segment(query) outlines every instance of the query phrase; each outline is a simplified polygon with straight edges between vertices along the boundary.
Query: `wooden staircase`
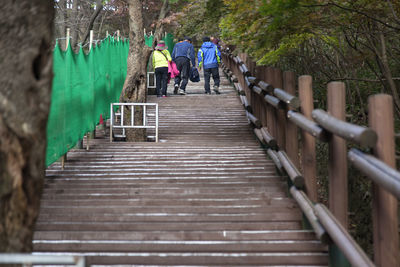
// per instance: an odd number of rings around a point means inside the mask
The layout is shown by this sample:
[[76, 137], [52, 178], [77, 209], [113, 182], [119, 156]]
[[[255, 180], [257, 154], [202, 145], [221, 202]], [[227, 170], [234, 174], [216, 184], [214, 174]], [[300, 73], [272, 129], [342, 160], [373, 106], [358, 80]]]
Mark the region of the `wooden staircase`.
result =
[[36, 227], [34, 238], [34, 254], [52, 254], [85, 255], [88, 263], [93, 265], [212, 266], [328, 266], [327, 249], [316, 238], [312, 231], [302, 229], [302, 214], [296, 203], [287, 196], [286, 179], [275, 174], [275, 168], [253, 136], [240, 101], [227, 80], [222, 77], [221, 95], [205, 95], [202, 83], [189, 83], [186, 96], [173, 96], [166, 98], [149, 97], [149, 102], [158, 102], [160, 111], [160, 143], [143, 143], [109, 142], [103, 131], [97, 131], [97, 139], [91, 140], [90, 150], [73, 150], [68, 153], [68, 160], [64, 171], [57, 162], [48, 168], [40, 215]]

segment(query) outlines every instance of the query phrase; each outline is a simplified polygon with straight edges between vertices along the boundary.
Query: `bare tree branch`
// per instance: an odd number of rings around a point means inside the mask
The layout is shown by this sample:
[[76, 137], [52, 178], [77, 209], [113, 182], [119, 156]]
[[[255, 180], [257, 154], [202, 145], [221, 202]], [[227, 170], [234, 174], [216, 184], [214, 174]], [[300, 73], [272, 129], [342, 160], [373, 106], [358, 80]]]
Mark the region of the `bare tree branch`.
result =
[[103, 9], [103, 5], [102, 0], [97, 0], [96, 3], [96, 9], [92, 14], [89, 21], [89, 24], [83, 36], [84, 36], [81, 43], [85, 43], [90, 34], [90, 30], [92, 30], [93, 26], [95, 20], [102, 10]]
[[[339, 78], [334, 78], [330, 80], [333, 81], [354, 81], [371, 82], [376, 82], [381, 83], [382, 81], [386, 81], [386, 79], [368, 79], [358, 78], [346, 77], [343, 77]], [[394, 80], [400, 80], [400, 77], [395, 77], [391, 79]]]
[[156, 24], [156, 28], [155, 32], [152, 46], [154, 47], [155, 42], [163, 38], [160, 37], [162, 36], [164, 27], [163, 26], [163, 20], [167, 15], [170, 10], [169, 4], [169, 0], [165, 0], [159, 14], [158, 20]]
[[381, 24], [386, 27], [394, 29], [398, 31], [400, 31], [400, 28], [396, 27], [395, 27], [391, 25], [386, 22], [374, 17], [373, 17], [366, 13], [359, 10], [346, 7], [342, 6], [331, 1], [328, 5], [331, 5], [340, 8], [340, 9], [355, 13], [362, 15], [372, 20]]

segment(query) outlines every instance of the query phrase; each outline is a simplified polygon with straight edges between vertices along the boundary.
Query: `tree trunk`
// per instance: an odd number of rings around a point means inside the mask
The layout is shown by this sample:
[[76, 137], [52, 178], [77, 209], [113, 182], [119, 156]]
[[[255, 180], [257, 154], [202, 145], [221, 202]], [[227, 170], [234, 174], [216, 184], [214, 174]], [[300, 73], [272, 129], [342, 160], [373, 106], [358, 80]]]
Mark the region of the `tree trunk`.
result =
[[[145, 103], [147, 94], [147, 64], [151, 55], [152, 49], [145, 45], [143, 21], [143, 13], [142, 2], [139, 0], [128, 0], [129, 10], [129, 33], [130, 45], [127, 63], [127, 76], [120, 97], [120, 102], [126, 103], [128, 102]], [[126, 130], [126, 141], [146, 141], [147, 138], [145, 129]], [[162, 25], [161, 21], [166, 17], [169, 9], [169, 1], [165, 0], [160, 12], [157, 31], [161, 37]], [[142, 109], [135, 109], [135, 125], [141, 125], [143, 116]], [[129, 121], [130, 114], [130, 110], [125, 110], [125, 119]]]
[[379, 37], [381, 48], [381, 58], [380, 58], [382, 65], [382, 73], [383, 75], [386, 79], [393, 97], [394, 102], [396, 109], [397, 114], [400, 114], [400, 99], [395, 82], [394, 82], [392, 73], [389, 64], [388, 57], [387, 59], [386, 43], [384, 34], [381, 29], [379, 32]]
[[0, 76], [0, 216], [0, 252], [28, 252], [32, 250], [33, 228], [38, 215], [41, 194], [45, 172], [46, 130], [51, 93], [52, 71], [52, 53], [54, 6], [54, 1], [30, 0], [22, 0], [18, 1], [4, 1], [0, 7], [0, 68], [3, 72]]
[[[142, 4], [140, 0], [128, 0], [129, 8], [129, 27], [130, 29], [129, 34], [130, 42], [129, 53], [127, 63], [127, 76], [120, 97], [120, 101], [125, 103], [129, 102], [144, 103], [146, 102], [147, 64], [148, 59], [151, 53], [151, 49], [145, 45], [143, 30], [143, 25]], [[142, 130], [135, 130], [127, 131], [127, 141], [146, 141], [146, 131]], [[141, 118], [139, 109], [137, 116], [135, 113], [135, 118]], [[139, 122], [134, 122], [141, 124], [140, 120]]]

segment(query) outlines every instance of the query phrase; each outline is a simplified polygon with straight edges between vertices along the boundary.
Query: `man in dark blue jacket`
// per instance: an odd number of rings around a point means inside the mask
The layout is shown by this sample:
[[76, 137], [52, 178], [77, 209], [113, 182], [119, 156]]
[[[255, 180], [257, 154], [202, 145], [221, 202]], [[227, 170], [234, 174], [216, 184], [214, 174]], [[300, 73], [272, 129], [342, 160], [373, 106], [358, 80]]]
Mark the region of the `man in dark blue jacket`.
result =
[[192, 65], [195, 66], [195, 55], [194, 48], [189, 37], [185, 37], [182, 41], [182, 38], [174, 47], [172, 54], [172, 60], [175, 62], [180, 73], [175, 79], [174, 88], [174, 94], [177, 94], [179, 89], [179, 94], [184, 95], [186, 94], [185, 89], [188, 82], [189, 75], [191, 66], [190, 67], [190, 62], [192, 62]]
[[198, 59], [198, 65], [199, 69], [204, 68], [205, 92], [207, 94], [211, 94], [210, 87], [210, 78], [212, 75], [214, 82], [214, 86], [213, 88], [216, 94], [220, 94], [219, 88], [220, 82], [219, 71], [218, 67], [220, 63], [221, 54], [216, 45], [211, 42], [209, 37], [204, 37], [202, 42], [204, 42], [199, 50], [197, 55]]

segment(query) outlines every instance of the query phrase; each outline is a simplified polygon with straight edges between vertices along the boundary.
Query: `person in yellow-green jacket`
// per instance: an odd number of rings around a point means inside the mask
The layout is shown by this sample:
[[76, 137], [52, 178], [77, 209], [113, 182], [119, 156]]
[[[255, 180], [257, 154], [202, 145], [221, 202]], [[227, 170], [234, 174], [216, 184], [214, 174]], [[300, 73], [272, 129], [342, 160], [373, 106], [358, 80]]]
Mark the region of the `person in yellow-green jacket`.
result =
[[155, 48], [154, 53], [153, 51], [152, 59], [153, 67], [155, 71], [156, 81], [156, 92], [158, 97], [167, 97], [168, 70], [168, 62], [172, 61], [171, 55], [167, 49], [168, 48], [163, 40], [160, 40]]

